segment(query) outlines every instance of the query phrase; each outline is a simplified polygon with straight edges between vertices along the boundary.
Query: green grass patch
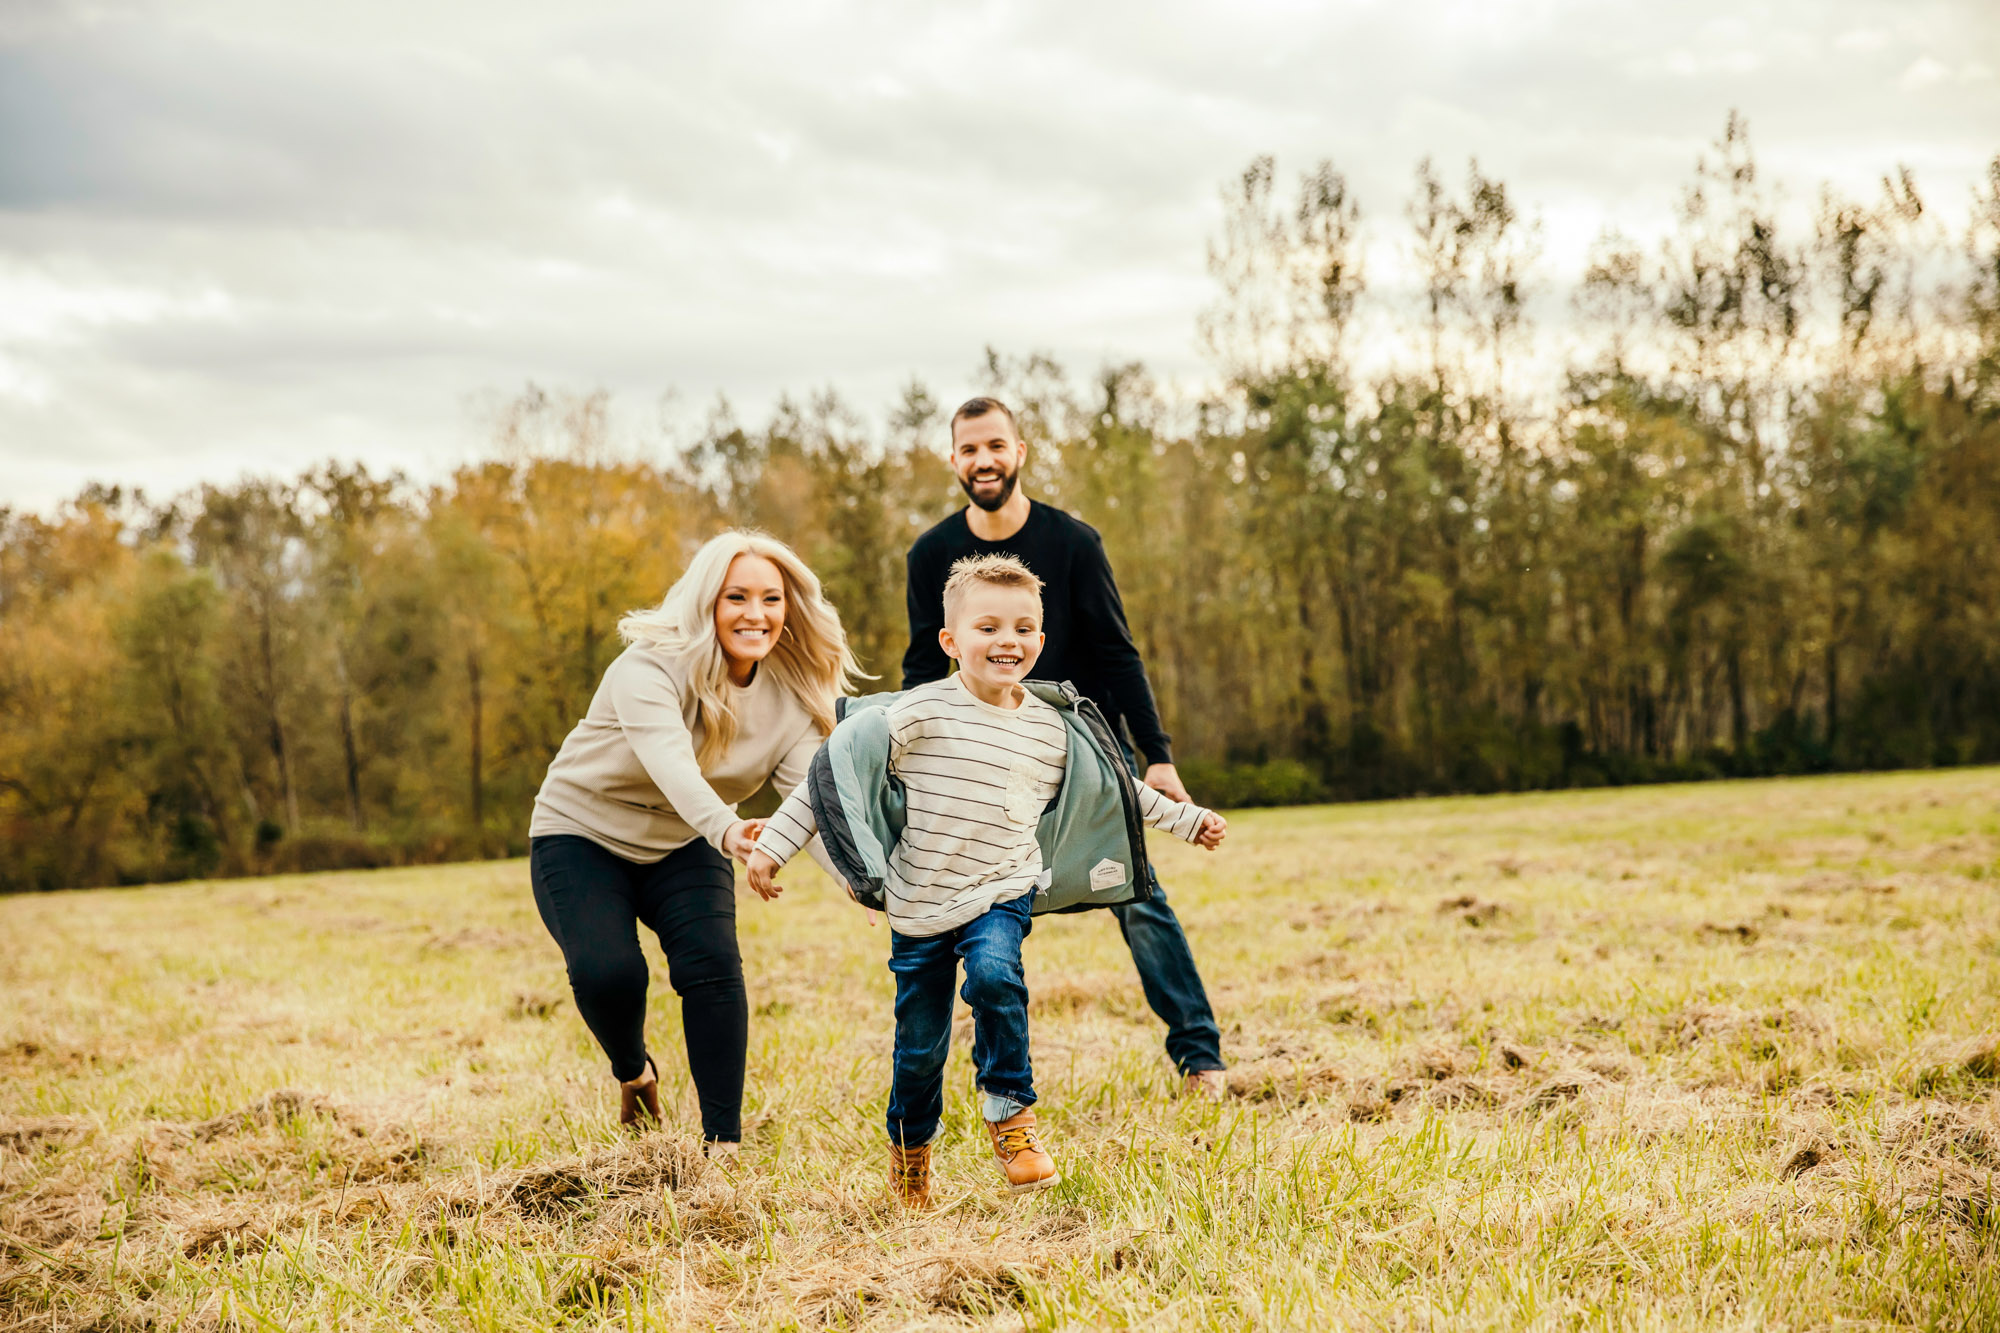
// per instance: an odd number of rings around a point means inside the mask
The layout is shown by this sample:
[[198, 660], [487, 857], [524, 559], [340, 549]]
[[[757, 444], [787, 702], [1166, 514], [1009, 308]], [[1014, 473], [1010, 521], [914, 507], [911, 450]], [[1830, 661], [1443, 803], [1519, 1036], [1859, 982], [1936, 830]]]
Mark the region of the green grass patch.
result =
[[726, 1174], [700, 1157], [674, 999], [656, 948], [650, 1043], [661, 1056], [670, 1127], [636, 1143], [615, 1130], [616, 1087], [574, 1010], [518, 861], [0, 898], [0, 1325], [40, 1328], [1296, 1327], [2000, 1327], [2000, 772], [1988, 769], [1245, 812], [1218, 856], [1161, 841], [1155, 851], [1222, 1020], [1233, 1095], [1221, 1104], [1182, 1103], [1114, 921], [1107, 913], [1041, 919], [1027, 947], [1040, 1110], [1067, 1180], [1041, 1197], [1004, 1200], [976, 1118], [963, 1021], [952, 1064], [937, 1210], [909, 1216], [888, 1203], [881, 1123], [891, 1036], [886, 936], [802, 863], [781, 903], [739, 909], [753, 1011], [744, 1169]]

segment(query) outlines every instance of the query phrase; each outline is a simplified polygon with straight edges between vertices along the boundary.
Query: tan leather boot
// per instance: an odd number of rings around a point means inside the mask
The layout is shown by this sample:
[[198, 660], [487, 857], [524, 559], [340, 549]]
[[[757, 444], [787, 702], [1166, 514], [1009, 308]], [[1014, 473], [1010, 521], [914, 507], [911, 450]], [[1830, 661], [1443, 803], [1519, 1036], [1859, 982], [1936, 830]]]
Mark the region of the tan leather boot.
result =
[[987, 1122], [995, 1156], [1005, 1175], [1010, 1193], [1018, 1194], [1058, 1184], [1061, 1178], [1052, 1158], [1039, 1143], [1034, 1112], [1030, 1107], [1001, 1122]]
[[931, 1146], [927, 1144], [907, 1148], [891, 1142], [890, 1149], [891, 1191], [904, 1206], [914, 1209], [927, 1209], [931, 1202]]

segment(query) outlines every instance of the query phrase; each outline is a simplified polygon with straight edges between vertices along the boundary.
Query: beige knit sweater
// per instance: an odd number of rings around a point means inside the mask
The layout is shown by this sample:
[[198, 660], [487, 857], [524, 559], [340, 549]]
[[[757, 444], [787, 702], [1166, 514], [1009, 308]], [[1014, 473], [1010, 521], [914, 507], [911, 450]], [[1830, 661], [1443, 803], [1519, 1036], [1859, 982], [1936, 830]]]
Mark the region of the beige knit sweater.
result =
[[786, 796], [801, 782], [822, 737], [801, 702], [767, 673], [759, 670], [747, 687], [728, 686], [737, 721], [736, 736], [723, 756], [704, 771], [695, 760], [703, 736], [684, 660], [635, 644], [609, 666], [585, 716], [566, 738], [538, 793], [529, 830], [531, 837], [558, 834], [580, 835], [633, 862], [652, 863], [700, 837], [721, 850], [724, 834], [739, 819], [735, 807], [769, 780]]

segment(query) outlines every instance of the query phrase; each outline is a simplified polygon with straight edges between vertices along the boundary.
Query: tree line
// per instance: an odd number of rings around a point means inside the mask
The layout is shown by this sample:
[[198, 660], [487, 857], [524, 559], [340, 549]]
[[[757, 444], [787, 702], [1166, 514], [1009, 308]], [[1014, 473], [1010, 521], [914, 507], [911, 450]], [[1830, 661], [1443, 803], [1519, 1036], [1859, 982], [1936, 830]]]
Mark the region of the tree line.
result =
[[[2000, 157], [1987, 172], [1962, 232], [1947, 232], [1904, 171], [1867, 202], [1822, 192], [1808, 227], [1788, 225], [1735, 117], [1693, 172], [1671, 233], [1646, 246], [1608, 234], [1567, 292], [1547, 277], [1536, 228], [1504, 184], [1473, 167], [1456, 183], [1423, 163], [1392, 234], [1372, 230], [1340, 174], [1325, 164], [1286, 184], [1266, 158], [1229, 183], [1208, 259], [1218, 293], [1198, 329], [1228, 388], [1191, 400], [1132, 364], [1078, 382], [1046, 357], [992, 355], [967, 387], [1014, 403], [1030, 439], [1029, 492], [1078, 513], [1102, 531], [1191, 789], [1224, 806], [2000, 761]], [[720, 408], [686, 448], [616, 448], [607, 397], [524, 391], [495, 414], [492, 456], [427, 485], [338, 463], [155, 501], [96, 485], [49, 515], [0, 510], [0, 889], [19, 890], [518, 854], [544, 767], [618, 650], [617, 617], [658, 599], [694, 547], [725, 524], [755, 524], [791, 541], [821, 574], [866, 667], [893, 689], [905, 640], [902, 552], [961, 500], [943, 457], [945, 405], [913, 383], [876, 432], [830, 394], [786, 402], [753, 429]]]

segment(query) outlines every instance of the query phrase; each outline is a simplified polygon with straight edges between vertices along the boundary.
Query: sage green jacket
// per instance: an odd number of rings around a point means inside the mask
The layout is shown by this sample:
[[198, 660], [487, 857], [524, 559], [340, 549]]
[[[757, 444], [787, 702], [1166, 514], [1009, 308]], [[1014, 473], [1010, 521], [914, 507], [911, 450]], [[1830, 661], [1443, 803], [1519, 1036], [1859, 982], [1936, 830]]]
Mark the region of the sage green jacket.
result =
[[[1152, 898], [1152, 882], [1134, 778], [1101, 711], [1070, 684], [1028, 681], [1023, 686], [1054, 707], [1068, 728], [1068, 752], [1063, 786], [1041, 815], [1036, 834], [1049, 883], [1036, 892], [1033, 913], [1078, 911]], [[890, 738], [885, 707], [903, 696], [900, 691], [840, 700], [840, 722], [815, 755], [805, 781], [820, 839], [831, 861], [862, 904], [882, 910], [889, 855], [904, 827], [906, 804], [902, 785], [889, 770]]]

